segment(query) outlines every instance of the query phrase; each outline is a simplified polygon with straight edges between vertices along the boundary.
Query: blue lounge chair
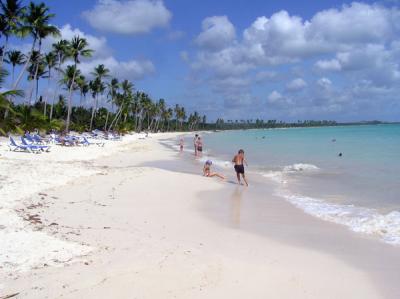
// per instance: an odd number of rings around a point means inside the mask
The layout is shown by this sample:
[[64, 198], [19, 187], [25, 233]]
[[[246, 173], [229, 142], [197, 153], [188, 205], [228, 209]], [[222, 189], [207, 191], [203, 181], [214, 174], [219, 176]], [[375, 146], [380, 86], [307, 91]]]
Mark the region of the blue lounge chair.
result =
[[33, 135], [33, 136], [31, 135], [32, 140], [33, 138], [34, 143], [39, 144], [44, 144], [45, 142], [45, 140], [38, 135]]
[[88, 140], [85, 136], [82, 136], [83, 141], [80, 143], [86, 146], [92, 145], [94, 144], [101, 147], [104, 147], [104, 144], [106, 143], [102, 142], [92, 142]]
[[33, 153], [37, 153], [40, 152], [40, 149], [37, 148], [30, 145], [18, 144], [16, 143], [14, 139], [10, 136], [9, 139], [10, 142], [9, 147], [11, 151], [21, 151]]
[[29, 144], [25, 139], [25, 138], [21, 136], [21, 139], [22, 145], [29, 146], [33, 149], [33, 148], [37, 149], [41, 151], [44, 151], [49, 152], [50, 148], [50, 146], [42, 145], [33, 144]]

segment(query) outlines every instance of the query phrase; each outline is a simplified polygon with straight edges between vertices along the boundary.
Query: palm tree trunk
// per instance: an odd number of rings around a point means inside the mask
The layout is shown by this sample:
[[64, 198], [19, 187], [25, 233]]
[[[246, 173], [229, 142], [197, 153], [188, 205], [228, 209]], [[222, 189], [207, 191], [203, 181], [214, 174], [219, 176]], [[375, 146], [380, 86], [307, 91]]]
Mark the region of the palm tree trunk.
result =
[[15, 65], [13, 65], [12, 70], [12, 82], [14, 82], [15, 70]]
[[[50, 112], [50, 118], [49, 116], [50, 121], [52, 120], [53, 112], [53, 108], [55, 100], [55, 99], [57, 96], [59, 89], [59, 84], [56, 84], [56, 88], [54, 92], [54, 95], [52, 101]], [[58, 65], [59, 65], [58, 70], [58, 77], [60, 77], [61, 64], [61, 60]]]
[[77, 65], [76, 60], [74, 64], [75, 67], [73, 76], [70, 88], [69, 89], [68, 109], [67, 115], [66, 132], [69, 132], [70, 121], [72, 109], [72, 95], [73, 87], [75, 79], [76, 73], [76, 69]]
[[29, 101], [27, 101], [30, 106], [32, 102], [32, 98], [34, 87], [34, 83], [33, 79], [32, 79], [29, 90]]
[[93, 98], [93, 102], [92, 111], [90, 125], [89, 131], [92, 131], [93, 122], [95, 114], [95, 110], [96, 100], [97, 95]]
[[135, 129], [137, 132], [138, 128], [138, 109], [136, 106], [135, 113]]
[[36, 98], [35, 102], [39, 101], [38, 100], [37, 98], [38, 92], [38, 78], [37, 80], [38, 73], [40, 62], [40, 53], [41, 49], [42, 41], [43, 40], [39, 39], [38, 55], [39, 61], [37, 63], [35, 71], [34, 77], [33, 79], [35, 83], [35, 80], [37, 84], [36, 85], [36, 92], [35, 94]]
[[119, 116], [122, 112], [122, 107], [124, 106], [121, 106], [119, 110], [118, 109], [117, 113], [114, 118], [110, 125], [109, 129], [107, 130], [111, 130], [111, 129], [116, 122]]
[[[4, 119], [7, 119], [9, 114], [9, 107], [7, 104], [7, 106], [4, 113]], [[13, 64], [12, 69], [12, 82], [14, 82], [15, 64], [14, 66]], [[3, 54], [2, 61], [3, 59], [5, 54], [3, 52]], [[10, 102], [12, 97], [13, 96], [10, 96]]]
[[22, 78], [22, 77], [26, 70], [30, 62], [32, 53], [33, 53], [34, 49], [36, 45], [36, 38], [34, 38], [31, 50], [27, 59], [16, 81], [14, 84], [12, 89], [17, 89], [18, 86]]
[[36, 94], [35, 95], [36, 99], [36, 103], [38, 100], [38, 94], [39, 84], [39, 80], [40, 79], [36, 78]]
[[9, 37], [10, 36], [6, 35], [5, 40], [5, 44], [3, 48], [3, 52], [1, 58], [0, 65], [0, 69], [2, 68], [4, 60], [4, 58], [6, 54], [8, 46]]
[[111, 112], [107, 111], [106, 120], [103, 130], [106, 131], [107, 126], [109, 117], [109, 113]]
[[47, 114], [47, 105], [48, 95], [50, 87], [51, 77], [51, 70], [49, 67], [49, 71], [48, 84], [45, 96], [44, 103], [44, 116], [48, 115]]

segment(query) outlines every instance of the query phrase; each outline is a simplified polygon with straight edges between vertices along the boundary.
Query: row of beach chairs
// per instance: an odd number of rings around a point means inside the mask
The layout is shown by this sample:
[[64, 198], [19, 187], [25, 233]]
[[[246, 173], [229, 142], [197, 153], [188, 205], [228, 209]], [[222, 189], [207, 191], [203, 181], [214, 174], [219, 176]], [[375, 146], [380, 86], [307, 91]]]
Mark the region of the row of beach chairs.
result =
[[112, 133], [105, 133], [101, 131], [95, 130], [90, 133], [85, 133], [78, 135], [68, 135], [62, 136], [54, 133], [50, 134], [48, 138], [44, 138], [36, 134], [26, 134], [20, 137], [20, 144], [11, 136], [9, 138], [9, 147], [11, 151], [19, 151], [33, 153], [49, 152], [52, 145], [73, 146], [85, 146], [96, 145], [103, 148], [105, 144], [104, 140], [110, 140], [117, 141], [122, 140], [120, 136], [116, 134]]

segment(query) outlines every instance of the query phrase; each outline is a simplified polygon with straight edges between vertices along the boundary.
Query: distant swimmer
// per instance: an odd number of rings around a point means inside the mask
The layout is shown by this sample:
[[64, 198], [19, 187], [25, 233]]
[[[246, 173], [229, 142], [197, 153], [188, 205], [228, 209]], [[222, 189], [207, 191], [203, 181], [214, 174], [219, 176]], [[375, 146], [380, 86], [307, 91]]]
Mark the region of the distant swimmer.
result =
[[181, 153], [183, 151], [184, 145], [184, 139], [181, 137], [179, 141], [180, 151]]
[[225, 178], [224, 176], [220, 174], [215, 172], [211, 172], [211, 168], [212, 162], [211, 160], [207, 160], [204, 165], [203, 170], [203, 176], [209, 177], [213, 177], [216, 176], [224, 180]]
[[335, 142], [336, 142], [336, 139], [333, 139], [330, 141]]
[[340, 157], [344, 156], [343, 155], [341, 152], [337, 155]]
[[248, 166], [247, 162], [244, 156], [244, 150], [240, 149], [237, 155], [236, 154], [232, 160], [233, 164], [234, 162], [234, 167], [237, 177], [238, 182], [241, 186], [241, 174], [246, 186], [248, 186], [248, 183], [245, 176], [244, 164], [246, 164], [246, 166]]
[[265, 139], [267, 137], [263, 136], [262, 135], [262, 139]]

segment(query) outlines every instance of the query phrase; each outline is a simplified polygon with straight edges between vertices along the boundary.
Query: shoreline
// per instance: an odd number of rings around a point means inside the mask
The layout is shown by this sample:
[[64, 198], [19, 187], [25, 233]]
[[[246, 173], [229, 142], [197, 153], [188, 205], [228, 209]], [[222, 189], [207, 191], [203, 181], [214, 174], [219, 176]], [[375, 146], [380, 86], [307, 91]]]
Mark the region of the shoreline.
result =
[[[92, 166], [102, 169], [102, 173], [89, 176], [76, 182], [49, 190], [45, 196], [37, 194], [30, 199], [34, 202], [45, 202], [48, 207], [34, 208], [45, 221], [45, 231], [73, 242], [84, 242], [95, 249], [81, 260], [63, 264], [61, 268], [43, 267], [23, 273], [17, 278], [6, 277], [6, 293], [19, 292], [21, 298], [64, 297], [106, 298], [110, 296], [129, 299], [133, 293], [141, 298], [175, 297], [180, 298], [218, 298], [225, 296], [236, 298], [270, 296], [282, 298], [320, 298], [322, 290], [333, 297], [396, 298], [400, 291], [391, 283], [385, 286], [375, 285], [377, 276], [369, 278], [368, 268], [362, 269], [348, 261], [355, 258], [354, 254], [348, 256], [349, 260], [338, 256], [338, 252], [326, 250], [332, 240], [315, 244], [309, 240], [310, 236], [321, 237], [324, 229], [335, 233], [340, 230], [345, 241], [351, 234], [337, 225], [321, 223], [285, 202], [279, 202], [270, 194], [251, 194], [254, 190], [242, 195], [239, 207], [232, 208], [228, 201], [236, 202], [234, 198], [236, 186], [221, 184], [216, 180], [191, 174], [197, 166], [183, 159], [177, 159], [179, 155], [160, 144], [161, 136], [128, 145], [126, 150], [93, 161]], [[295, 227], [299, 233], [303, 227], [307, 233], [295, 238]], [[158, 288], [151, 289], [154, 280], [159, 281]], [[45, 287], [50, 283], [55, 287], [51, 290]], [[238, 223], [232, 220], [236, 217], [240, 216]], [[180, 166], [184, 172], [177, 171]], [[175, 164], [175, 169], [168, 168]]]

